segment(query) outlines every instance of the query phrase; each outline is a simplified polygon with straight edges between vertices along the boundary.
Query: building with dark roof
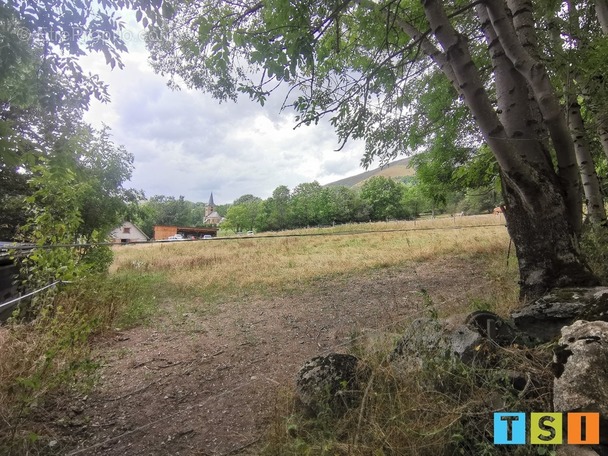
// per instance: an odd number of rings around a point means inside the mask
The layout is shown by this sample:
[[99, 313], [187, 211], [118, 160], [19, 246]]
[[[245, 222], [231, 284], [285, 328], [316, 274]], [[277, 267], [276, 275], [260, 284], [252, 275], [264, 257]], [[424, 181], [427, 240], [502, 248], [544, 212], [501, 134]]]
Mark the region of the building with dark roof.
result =
[[205, 224], [212, 225], [216, 225], [220, 224], [223, 219], [223, 217], [215, 210], [216, 206], [213, 199], [213, 193], [211, 193], [209, 200], [205, 208], [205, 216], [203, 220]]

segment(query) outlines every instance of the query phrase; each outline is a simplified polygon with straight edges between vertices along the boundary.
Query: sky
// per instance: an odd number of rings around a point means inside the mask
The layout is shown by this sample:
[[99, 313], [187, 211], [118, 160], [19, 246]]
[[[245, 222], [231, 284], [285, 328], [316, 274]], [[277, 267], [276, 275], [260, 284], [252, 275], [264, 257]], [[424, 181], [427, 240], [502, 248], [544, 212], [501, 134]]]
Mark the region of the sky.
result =
[[221, 104], [209, 95], [182, 87], [181, 92], [170, 89], [165, 78], [155, 73], [147, 62], [148, 57], [139, 25], [130, 20], [124, 35], [130, 52], [121, 56], [126, 68], [110, 70], [101, 54], [88, 55], [80, 61], [84, 69], [98, 74], [109, 87], [111, 102], [107, 105], [94, 100], [84, 119], [97, 129], [105, 124], [111, 128], [114, 142], [124, 146], [134, 157], [134, 173], [127, 186], [144, 191], [146, 195], [184, 196], [186, 200], [207, 202], [212, 191], [216, 204], [226, 204], [247, 193], [266, 199], [281, 184], [292, 189], [300, 183], [316, 181], [323, 184], [363, 172], [360, 163], [364, 150], [363, 142], [350, 142], [339, 152], [335, 151], [339, 145], [338, 138], [327, 121], [294, 129], [294, 114], [288, 111], [280, 112], [281, 98], [271, 96], [264, 108], [242, 96], [237, 103], [229, 101]]

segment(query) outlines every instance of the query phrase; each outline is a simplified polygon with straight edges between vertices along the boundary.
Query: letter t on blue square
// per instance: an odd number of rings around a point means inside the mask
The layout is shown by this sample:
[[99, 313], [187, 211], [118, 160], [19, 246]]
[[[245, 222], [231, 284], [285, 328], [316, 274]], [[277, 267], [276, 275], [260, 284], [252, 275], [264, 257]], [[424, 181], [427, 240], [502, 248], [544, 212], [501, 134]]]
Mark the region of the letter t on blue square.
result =
[[496, 412], [494, 415], [494, 444], [497, 445], [501, 444], [522, 445], [526, 444], [526, 420], [525, 413], [511, 412], [504, 413], [500, 412]]

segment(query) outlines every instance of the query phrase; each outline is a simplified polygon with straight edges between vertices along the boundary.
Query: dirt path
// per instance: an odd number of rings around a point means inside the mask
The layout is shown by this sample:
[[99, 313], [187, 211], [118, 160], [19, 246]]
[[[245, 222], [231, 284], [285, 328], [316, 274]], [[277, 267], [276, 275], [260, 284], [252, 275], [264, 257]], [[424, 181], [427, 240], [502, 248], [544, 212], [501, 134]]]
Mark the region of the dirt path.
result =
[[212, 315], [184, 314], [151, 328], [138, 328], [117, 333], [100, 344], [98, 351], [103, 366], [99, 384], [91, 394], [64, 406], [54, 419], [58, 440], [68, 455], [208, 455], [255, 454], [273, 412], [279, 389], [292, 386], [294, 377], [303, 362], [314, 356], [334, 351], [345, 352], [358, 334], [388, 329], [397, 322], [424, 312], [420, 290], [425, 288], [438, 308], [463, 309], [471, 296], [480, 296], [487, 281], [482, 268], [459, 260], [440, 260], [396, 269], [377, 271], [349, 279], [337, 279], [316, 284], [305, 294], [222, 304]]

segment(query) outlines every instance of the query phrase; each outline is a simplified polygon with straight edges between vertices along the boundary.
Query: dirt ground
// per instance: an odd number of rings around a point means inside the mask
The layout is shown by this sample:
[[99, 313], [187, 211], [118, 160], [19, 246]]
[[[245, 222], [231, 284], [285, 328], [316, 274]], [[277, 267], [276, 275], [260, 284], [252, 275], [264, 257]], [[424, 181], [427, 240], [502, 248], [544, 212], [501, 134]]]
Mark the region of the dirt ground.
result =
[[[62, 455], [234, 455], [257, 454], [281, 391], [292, 386], [294, 377], [303, 363], [311, 357], [332, 352], [347, 352], [354, 339], [363, 335], [394, 330], [405, 321], [425, 313], [421, 289], [426, 290], [439, 310], [450, 308], [462, 312], [470, 298], [482, 296], [489, 279], [484, 273], [483, 267], [464, 260], [444, 259], [432, 262], [416, 263], [396, 269], [374, 271], [352, 278], [321, 281], [302, 294], [224, 303], [214, 312], [205, 314], [185, 313], [151, 326], [116, 332], [98, 343], [95, 354], [102, 365], [100, 381], [90, 394], [62, 403], [50, 418], [57, 441], [50, 443], [62, 449]], [[168, 316], [175, 311], [169, 303], [165, 303]]]

